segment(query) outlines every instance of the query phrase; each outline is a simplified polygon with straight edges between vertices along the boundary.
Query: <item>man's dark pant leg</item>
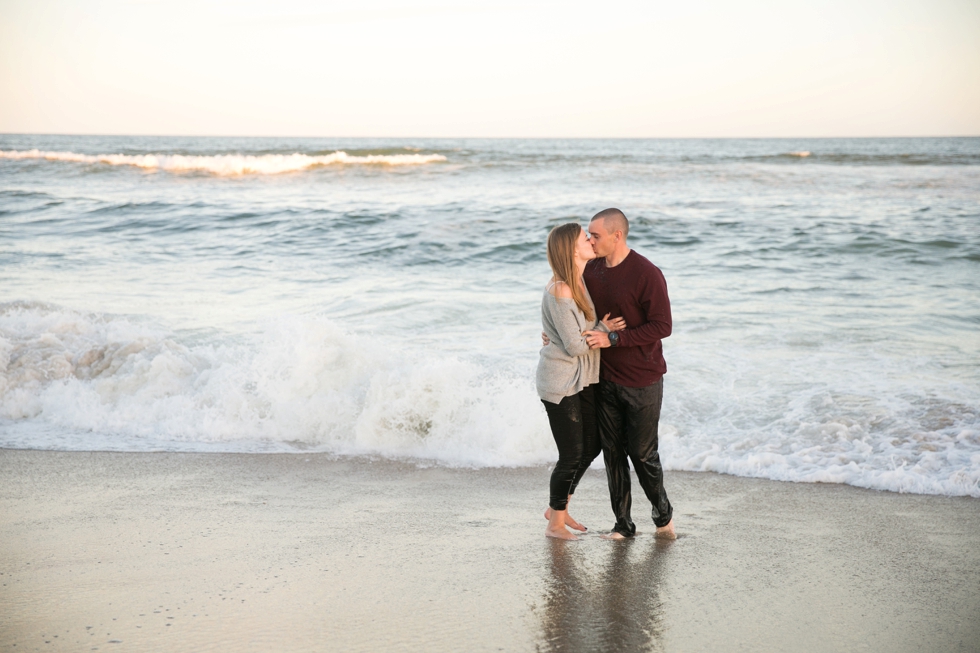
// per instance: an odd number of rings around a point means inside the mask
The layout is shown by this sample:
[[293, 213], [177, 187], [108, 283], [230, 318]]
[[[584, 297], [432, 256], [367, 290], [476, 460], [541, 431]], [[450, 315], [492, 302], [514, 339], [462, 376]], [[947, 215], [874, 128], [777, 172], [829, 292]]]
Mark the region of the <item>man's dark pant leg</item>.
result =
[[666, 526], [672, 519], [672, 508], [663, 485], [663, 471], [658, 449], [659, 422], [663, 393], [663, 378], [656, 383], [643, 388], [618, 387], [620, 398], [625, 407], [625, 428], [629, 455], [640, 484], [652, 505], [652, 518], [657, 527]]
[[603, 454], [612, 509], [616, 519], [613, 531], [632, 538], [636, 530], [630, 516], [631, 504], [631, 485], [628, 458], [629, 449], [626, 429], [627, 421], [626, 407], [619, 396], [620, 385], [600, 379], [596, 400], [596, 418], [599, 437]]

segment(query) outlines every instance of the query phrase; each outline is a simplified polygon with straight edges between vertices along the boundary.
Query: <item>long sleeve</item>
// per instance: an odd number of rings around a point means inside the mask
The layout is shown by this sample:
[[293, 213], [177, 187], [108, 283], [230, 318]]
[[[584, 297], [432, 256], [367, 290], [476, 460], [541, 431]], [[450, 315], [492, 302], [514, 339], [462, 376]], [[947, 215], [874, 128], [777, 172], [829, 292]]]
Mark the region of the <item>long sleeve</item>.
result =
[[598, 315], [610, 313], [612, 317], [623, 317], [628, 327], [619, 332], [620, 341], [618, 346], [601, 349], [601, 378], [629, 387], [645, 387], [658, 381], [666, 371], [662, 341], [672, 333], [672, 318], [666, 283], [662, 271], [641, 255], [632, 250], [619, 265], [607, 267], [601, 258], [587, 264], [584, 278]]
[[653, 268], [657, 272], [648, 277], [647, 282], [641, 290], [639, 301], [640, 306], [646, 318], [645, 323], [620, 331], [620, 347], [633, 347], [653, 344], [672, 335], [672, 321], [670, 305], [665, 279], [659, 269]]
[[560, 338], [562, 347], [567, 354], [573, 356], [581, 356], [589, 352], [590, 348], [576, 318], [578, 310], [573, 300], [557, 300], [553, 314], [555, 328]]

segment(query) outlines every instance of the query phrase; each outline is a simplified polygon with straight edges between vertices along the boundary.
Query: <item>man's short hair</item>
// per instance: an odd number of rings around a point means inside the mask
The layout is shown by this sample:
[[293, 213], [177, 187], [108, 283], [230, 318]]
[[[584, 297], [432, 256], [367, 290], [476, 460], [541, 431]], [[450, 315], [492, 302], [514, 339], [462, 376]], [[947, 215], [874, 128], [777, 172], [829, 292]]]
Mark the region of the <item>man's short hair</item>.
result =
[[628, 220], [623, 212], [616, 208], [608, 208], [596, 214], [591, 220], [594, 221], [599, 219], [603, 220], [603, 225], [608, 232], [622, 231], [624, 238], [628, 237], [629, 228], [629, 224]]

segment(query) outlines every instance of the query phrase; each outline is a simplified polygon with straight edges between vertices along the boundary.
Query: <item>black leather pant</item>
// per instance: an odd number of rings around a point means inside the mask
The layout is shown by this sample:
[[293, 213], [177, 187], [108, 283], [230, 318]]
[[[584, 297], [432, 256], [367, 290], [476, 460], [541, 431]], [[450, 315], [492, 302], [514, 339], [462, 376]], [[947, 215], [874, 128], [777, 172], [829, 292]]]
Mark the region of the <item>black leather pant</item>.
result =
[[631, 483], [628, 459], [631, 460], [640, 484], [652, 505], [652, 518], [657, 527], [667, 526], [672, 517], [672, 507], [663, 486], [663, 471], [658, 451], [658, 430], [663, 394], [663, 379], [654, 384], [641, 388], [626, 387], [606, 380], [600, 380], [597, 393], [597, 422], [608, 482], [612, 508], [617, 522], [612, 530], [628, 537], [634, 536], [636, 529], [631, 519]]
[[559, 453], [559, 459], [551, 475], [549, 506], [554, 510], [566, 510], [568, 496], [574, 493], [575, 488], [587, 469], [600, 452], [600, 445], [596, 427], [595, 408], [595, 385], [585, 387], [579, 394], [564, 398], [557, 404], [542, 400], [547, 412], [552, 431]]

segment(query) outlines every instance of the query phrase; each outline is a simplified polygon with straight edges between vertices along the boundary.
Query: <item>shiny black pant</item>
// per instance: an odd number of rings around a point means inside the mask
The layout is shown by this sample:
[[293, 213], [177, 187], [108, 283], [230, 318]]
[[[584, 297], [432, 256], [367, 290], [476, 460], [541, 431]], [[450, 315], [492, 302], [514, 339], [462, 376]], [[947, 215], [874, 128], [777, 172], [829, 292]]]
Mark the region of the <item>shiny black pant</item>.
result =
[[597, 422], [608, 482], [612, 507], [616, 520], [613, 530], [627, 537], [634, 536], [636, 529], [631, 519], [631, 487], [629, 459], [632, 463], [640, 484], [652, 505], [652, 518], [657, 527], [667, 526], [672, 517], [672, 507], [663, 486], [663, 471], [658, 451], [658, 430], [663, 394], [663, 379], [654, 384], [640, 389], [628, 387], [601, 379], [597, 391]]
[[559, 453], [559, 459], [551, 475], [549, 506], [554, 510], [566, 510], [568, 496], [574, 493], [575, 488], [587, 469], [600, 452], [600, 445], [596, 427], [595, 391], [596, 385], [585, 387], [579, 394], [564, 398], [557, 404], [542, 400], [547, 412], [552, 431]]

